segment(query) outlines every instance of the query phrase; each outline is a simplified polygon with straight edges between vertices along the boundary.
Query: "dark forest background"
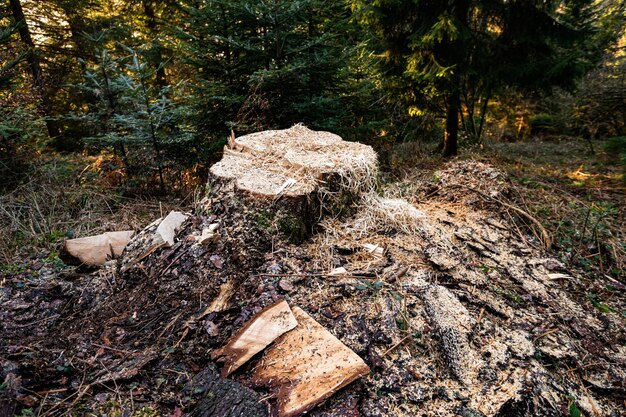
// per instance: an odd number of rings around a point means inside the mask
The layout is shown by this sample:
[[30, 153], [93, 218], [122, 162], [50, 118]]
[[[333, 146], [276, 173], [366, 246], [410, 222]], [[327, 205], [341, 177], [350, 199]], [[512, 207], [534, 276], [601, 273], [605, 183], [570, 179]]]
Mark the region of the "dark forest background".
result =
[[626, 131], [626, 59], [623, 34], [625, 2], [614, 0], [525, 1], [485, 0], [426, 1], [422, 0], [333, 1], [317, 0], [205, 0], [46, 0], [3, 0], [0, 11], [0, 171], [4, 188], [17, 184], [40, 155], [70, 153], [100, 156], [98, 169], [118, 186], [135, 191], [170, 192], [200, 181], [232, 130], [238, 135], [263, 129], [284, 128], [301, 122], [312, 128], [337, 132], [345, 138], [373, 144], [383, 155], [399, 143], [418, 142], [422, 148], [448, 156], [488, 141], [517, 141], [539, 135], [578, 137], [592, 148], [595, 140], [611, 138], [615, 152], [623, 154]]

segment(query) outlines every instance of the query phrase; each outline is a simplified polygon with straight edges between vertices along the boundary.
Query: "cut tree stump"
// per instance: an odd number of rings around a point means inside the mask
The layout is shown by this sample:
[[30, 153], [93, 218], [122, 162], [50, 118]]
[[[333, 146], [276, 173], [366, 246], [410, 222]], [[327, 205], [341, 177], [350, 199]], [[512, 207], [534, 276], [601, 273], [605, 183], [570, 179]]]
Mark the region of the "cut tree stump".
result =
[[135, 231], [120, 231], [116, 232], [108, 232], [98, 235], [87, 237], [66, 240], [62, 252], [63, 258], [69, 262], [94, 266], [102, 265], [109, 259], [120, 256], [133, 235]]
[[259, 219], [260, 223], [273, 225], [282, 233], [297, 240], [309, 232], [320, 217], [320, 212], [345, 208], [354, 197], [362, 192], [373, 188], [378, 167], [376, 154], [370, 146], [342, 140], [339, 136], [331, 133], [311, 130], [302, 125], [296, 125], [289, 129], [264, 131], [232, 139], [224, 151], [223, 159], [211, 167], [209, 184], [213, 194], [220, 200], [224, 192], [233, 192], [238, 197], [245, 200], [246, 208], [255, 208], [257, 213], [268, 212]]

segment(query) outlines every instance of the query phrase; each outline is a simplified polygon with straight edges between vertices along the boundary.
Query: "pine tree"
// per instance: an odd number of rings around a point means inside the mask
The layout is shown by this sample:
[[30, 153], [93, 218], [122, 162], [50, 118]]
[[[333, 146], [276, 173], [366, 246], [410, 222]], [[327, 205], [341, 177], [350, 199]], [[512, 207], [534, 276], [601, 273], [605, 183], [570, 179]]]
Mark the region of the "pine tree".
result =
[[442, 101], [445, 115], [444, 156], [456, 155], [461, 98], [471, 110], [473, 132], [478, 133], [483, 128], [474, 126], [474, 104], [482, 97], [483, 114], [490, 96], [498, 89], [509, 86], [531, 89], [546, 88], [553, 85], [568, 85], [592, 65], [584, 40], [591, 32], [592, 0], [576, 0], [559, 2], [458, 0], [444, 2], [431, 0], [380, 0], [373, 2], [354, 0], [352, 6], [362, 24], [372, 29], [376, 35], [378, 50], [384, 53], [387, 66], [407, 79], [414, 90], [406, 94], [416, 101], [416, 97], [423, 94]]
[[177, 33], [182, 42], [181, 52], [190, 71], [194, 105], [198, 113], [198, 131], [206, 134], [208, 140], [224, 137], [232, 126], [240, 132], [289, 126], [299, 121], [316, 128], [337, 129], [351, 121], [344, 109], [342, 82], [346, 77], [347, 55], [350, 51], [349, 38], [345, 36], [347, 22], [342, 4], [317, 0], [288, 1], [284, 0], [257, 2], [245, 0], [211, 0], [200, 2], [189, 2], [186, 11], [188, 17]]
[[88, 112], [74, 113], [69, 116], [90, 126], [92, 135], [84, 139], [90, 146], [103, 149], [110, 148], [120, 157], [128, 177], [145, 178], [156, 176], [161, 192], [166, 192], [165, 172], [171, 168], [181, 169], [188, 165], [175, 165], [183, 160], [189, 165], [197, 161], [194, 137], [183, 126], [181, 114], [185, 109], [170, 98], [170, 87], [156, 88], [151, 81], [155, 76], [155, 71], [139, 54], [137, 50], [125, 47], [126, 56], [115, 57], [105, 50], [99, 50], [99, 63], [89, 65], [84, 82], [75, 87], [91, 96]]

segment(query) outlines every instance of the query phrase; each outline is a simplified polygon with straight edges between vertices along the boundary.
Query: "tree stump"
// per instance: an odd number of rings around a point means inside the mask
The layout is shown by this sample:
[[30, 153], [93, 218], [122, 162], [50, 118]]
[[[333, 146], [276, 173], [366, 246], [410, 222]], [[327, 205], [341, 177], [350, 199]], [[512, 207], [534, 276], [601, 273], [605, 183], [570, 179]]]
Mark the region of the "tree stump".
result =
[[[254, 211], [253, 217], [259, 226], [279, 232], [290, 240], [298, 242], [308, 235], [324, 212], [339, 213], [362, 192], [373, 188], [378, 167], [376, 154], [370, 146], [342, 140], [339, 136], [328, 132], [314, 131], [302, 125], [296, 125], [289, 129], [264, 131], [231, 139], [224, 151], [223, 159], [211, 167], [209, 183], [211, 196], [224, 200], [234, 199], [243, 202], [245, 207]], [[225, 198], [224, 194], [232, 194]]]

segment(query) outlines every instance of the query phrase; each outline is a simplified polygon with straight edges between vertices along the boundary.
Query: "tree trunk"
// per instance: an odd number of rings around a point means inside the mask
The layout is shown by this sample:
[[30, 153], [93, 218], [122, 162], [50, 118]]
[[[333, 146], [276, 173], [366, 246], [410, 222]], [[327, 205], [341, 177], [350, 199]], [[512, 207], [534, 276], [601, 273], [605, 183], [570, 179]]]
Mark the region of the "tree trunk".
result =
[[46, 119], [46, 125], [50, 138], [54, 140], [60, 135], [59, 129], [55, 121], [51, 119], [52, 113], [52, 106], [46, 89], [45, 82], [41, 68], [40, 62], [25, 18], [20, 0], [10, 0], [10, 5], [14, 20], [19, 26], [19, 34], [22, 41], [29, 49], [27, 59], [36, 89], [37, 89], [40, 97], [40, 108]]
[[155, 82], [158, 87], [165, 87], [167, 84], [165, 69], [163, 63], [163, 52], [162, 54], [163, 47], [161, 43], [158, 39], [159, 34], [157, 29], [157, 20], [156, 13], [154, 9], [154, 3], [148, 0], [144, 0], [143, 3], [144, 12], [146, 19], [146, 24], [153, 43], [152, 49], [153, 55], [151, 59], [155, 68], [155, 73], [156, 77]]
[[[461, 85], [462, 75], [465, 70], [465, 47], [463, 39], [459, 38], [450, 42], [449, 47], [452, 52], [450, 59], [454, 67], [453, 73], [448, 85], [446, 97], [446, 123], [445, 127], [443, 156], [447, 158], [457, 155], [458, 129], [458, 124], [459, 114], [461, 107]], [[469, 8], [470, 4], [469, 0], [459, 0], [449, 3], [452, 12], [458, 24], [467, 27], [469, 15]], [[473, 118], [473, 103], [471, 107], [471, 112], [468, 116], [471, 129], [475, 132], [475, 128]]]
[[488, 111], [488, 104], [490, 100], [491, 96], [491, 86], [487, 87], [487, 93], [482, 104], [481, 114], [481, 118], [479, 126], [477, 135], [479, 140], [481, 140], [487, 109]]
[[446, 123], [444, 137], [444, 142], [443, 157], [451, 157], [457, 155], [458, 128], [459, 98], [457, 94], [450, 94], [447, 100], [446, 107]]

